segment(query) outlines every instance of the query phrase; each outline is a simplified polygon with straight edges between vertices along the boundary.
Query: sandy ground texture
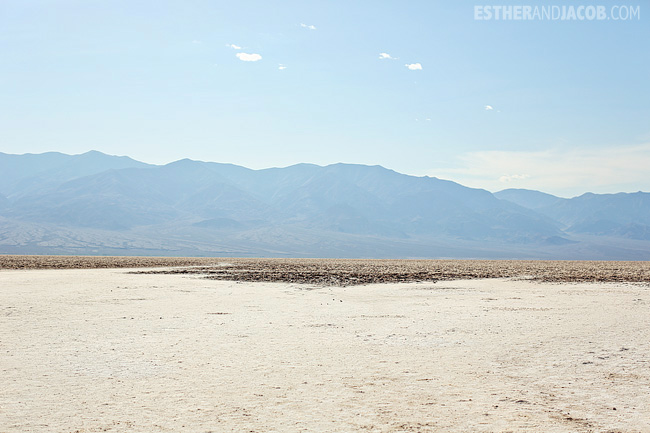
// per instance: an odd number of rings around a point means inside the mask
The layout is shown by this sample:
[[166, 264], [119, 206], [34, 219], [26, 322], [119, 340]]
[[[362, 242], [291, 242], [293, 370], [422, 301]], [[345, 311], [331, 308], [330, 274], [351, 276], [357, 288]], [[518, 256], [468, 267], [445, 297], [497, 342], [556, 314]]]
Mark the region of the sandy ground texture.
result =
[[650, 287], [639, 283], [543, 283], [511, 278], [326, 287], [285, 283], [256, 283], [213, 280], [190, 274], [131, 274], [125, 269], [74, 269], [70, 270], [2, 270], [0, 278], [0, 432], [580, 432], [650, 432]]

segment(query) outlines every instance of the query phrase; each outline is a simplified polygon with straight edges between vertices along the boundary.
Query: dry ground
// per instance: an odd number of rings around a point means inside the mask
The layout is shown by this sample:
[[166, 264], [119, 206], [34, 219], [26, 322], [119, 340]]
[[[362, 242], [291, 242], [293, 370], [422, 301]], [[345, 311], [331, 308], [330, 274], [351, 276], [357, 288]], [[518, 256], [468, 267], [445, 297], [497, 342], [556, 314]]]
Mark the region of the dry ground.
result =
[[22, 256], [0, 255], [0, 269], [89, 269], [112, 268], [175, 267], [177, 269], [151, 270], [141, 272], [193, 274], [205, 275], [214, 279], [244, 281], [283, 282], [328, 285], [343, 285], [487, 278], [524, 277], [547, 282], [643, 282], [650, 283], [650, 262], [580, 261], [469, 260], [349, 260], [327, 259], [276, 259], [224, 258], [142, 257], [54, 256]]
[[[650, 289], [645, 283], [550, 283], [519, 278], [445, 281], [454, 272], [477, 278], [480, 272], [510, 272], [510, 261], [500, 269], [493, 262], [411, 262], [406, 272], [384, 262], [323, 262], [325, 269], [337, 268], [331, 280], [313, 279], [316, 284], [260, 283], [206, 279], [204, 273], [226, 269], [239, 279], [303, 279], [317, 272], [314, 261], [301, 261], [309, 266], [298, 269], [295, 261], [208, 259], [210, 268], [191, 268], [199, 274], [133, 274], [134, 269], [1, 270], [0, 280], [0, 432], [543, 432], [650, 432]], [[587, 278], [647, 278], [647, 264], [587, 263], [583, 269], [574, 262], [515, 262], [536, 278], [576, 273]], [[413, 263], [422, 263], [426, 276], [439, 282], [329, 286], [359, 282], [351, 279], [374, 265], [385, 281], [414, 274]]]

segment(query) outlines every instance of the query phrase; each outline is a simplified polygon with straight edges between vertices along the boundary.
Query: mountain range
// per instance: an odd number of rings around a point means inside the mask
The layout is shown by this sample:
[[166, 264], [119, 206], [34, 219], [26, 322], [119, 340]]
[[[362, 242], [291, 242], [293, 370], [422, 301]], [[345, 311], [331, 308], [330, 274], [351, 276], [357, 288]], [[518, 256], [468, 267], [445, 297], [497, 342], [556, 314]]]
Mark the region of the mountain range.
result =
[[185, 159], [164, 165], [151, 165], [131, 159], [92, 151], [78, 155], [55, 153], [15, 155], [0, 153], [0, 254], [72, 254], [315, 257], [408, 258], [498, 258], [647, 260], [650, 256], [650, 193], [587, 194], [568, 199], [533, 190], [508, 189], [495, 193], [432, 177], [414, 177], [378, 166], [335, 164], [324, 167], [310, 164], [255, 170], [233, 165]]

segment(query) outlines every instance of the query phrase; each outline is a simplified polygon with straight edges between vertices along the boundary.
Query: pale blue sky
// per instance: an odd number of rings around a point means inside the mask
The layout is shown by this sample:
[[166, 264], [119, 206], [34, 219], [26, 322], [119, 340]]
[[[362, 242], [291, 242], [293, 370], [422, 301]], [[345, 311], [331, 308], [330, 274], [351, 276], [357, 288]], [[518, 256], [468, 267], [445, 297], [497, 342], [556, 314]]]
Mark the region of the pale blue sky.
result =
[[[650, 22], [644, 17], [650, 10], [646, 2], [625, 3], [640, 6], [641, 19], [624, 21], [475, 21], [474, 2], [396, 1], [200, 1], [0, 0], [0, 151], [10, 153], [57, 151], [77, 154], [93, 149], [160, 164], [183, 158], [235, 163], [256, 169], [308, 161], [322, 165], [337, 162], [377, 164], [409, 174], [435, 176], [494, 191], [509, 187], [533, 188], [569, 197], [583, 192], [650, 191]], [[237, 53], [262, 56], [259, 61], [241, 61]], [[565, 2], [528, 2], [533, 5], [552, 5]], [[423, 68], [412, 70], [405, 65], [418, 63]], [[392, 58], [380, 59], [380, 53], [388, 53]]]

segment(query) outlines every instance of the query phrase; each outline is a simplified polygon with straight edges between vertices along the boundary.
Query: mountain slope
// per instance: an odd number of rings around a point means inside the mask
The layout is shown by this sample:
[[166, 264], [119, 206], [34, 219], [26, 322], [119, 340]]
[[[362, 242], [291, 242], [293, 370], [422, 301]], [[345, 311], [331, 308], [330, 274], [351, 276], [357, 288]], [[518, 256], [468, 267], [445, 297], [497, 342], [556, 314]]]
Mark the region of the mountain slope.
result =
[[549, 194], [534, 190], [520, 189], [507, 189], [494, 193], [494, 196], [500, 199], [509, 201], [526, 208], [533, 209], [533, 210], [550, 206], [565, 199]]
[[177, 220], [215, 217], [224, 215], [240, 217], [243, 213], [259, 211], [259, 207], [252, 203], [257, 201], [227, 183], [226, 179], [211, 170], [203, 163], [186, 160], [182, 160], [164, 166], [110, 170], [101, 173], [72, 180], [46, 190], [20, 196], [5, 211], [6, 216], [30, 221], [51, 223], [69, 227], [77, 226], [119, 230]]
[[494, 193], [495, 197], [532, 209], [556, 222], [568, 233], [619, 237], [642, 240], [650, 240], [650, 194], [642, 192], [633, 193], [599, 194], [588, 193], [569, 199], [560, 198], [534, 190], [510, 189]]
[[400, 174], [380, 167], [340, 164], [325, 167], [311, 166], [290, 167], [286, 170], [256, 171], [189, 160], [182, 160], [164, 166], [113, 170], [78, 178], [40, 192], [22, 195], [13, 201], [5, 215], [32, 221], [109, 229], [123, 229], [178, 220], [190, 221], [228, 219], [235, 221], [262, 220], [268, 225], [289, 224], [305, 228], [356, 234], [403, 237], [424, 235], [437, 236], [441, 235], [472, 239], [531, 240], [562, 234], [555, 227], [527, 210], [497, 199], [485, 190], [467, 188], [453, 182], [430, 178], [419, 178]]
[[598, 194], [589, 193], [567, 200], [561, 201], [539, 209], [544, 214], [564, 224], [568, 232], [598, 235], [617, 236], [634, 239], [650, 240], [650, 193], [638, 192], [636, 193]]
[[126, 158], [91, 152], [80, 155], [47, 154], [39, 155], [0, 155], [0, 162], [10, 169], [0, 173], [0, 183], [9, 193], [0, 190], [0, 252], [59, 252], [188, 255], [218, 254], [233, 255], [360, 257], [433, 257], [642, 259], [650, 257], [650, 193], [603, 195], [588, 194], [572, 199], [563, 199], [532, 190], [505, 190], [494, 194], [438, 178], [409, 176], [378, 166], [335, 164], [323, 167], [311, 164], [300, 164], [284, 168], [254, 170], [234, 165], [184, 159], [162, 166], [153, 166]]
[[75, 155], [70, 155], [54, 152], [39, 154], [33, 154], [15, 155], [0, 153], [0, 193], [8, 197], [16, 196], [47, 189], [73, 179], [103, 172], [110, 169], [141, 168], [150, 166], [125, 156], [113, 156], [94, 151], [90, 151], [83, 154]]

